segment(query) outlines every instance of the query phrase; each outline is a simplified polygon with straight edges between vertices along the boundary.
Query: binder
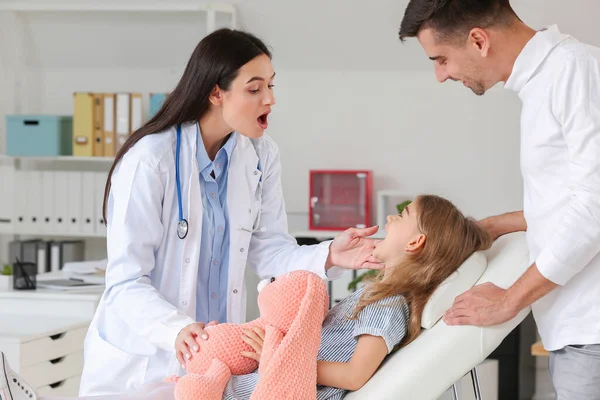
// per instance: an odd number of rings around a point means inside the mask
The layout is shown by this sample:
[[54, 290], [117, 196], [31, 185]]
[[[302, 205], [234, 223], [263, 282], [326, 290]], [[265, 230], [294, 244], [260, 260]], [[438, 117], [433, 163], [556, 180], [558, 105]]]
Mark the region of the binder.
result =
[[56, 233], [64, 233], [68, 232], [68, 216], [69, 216], [67, 196], [69, 192], [69, 178], [68, 176], [69, 172], [63, 171], [54, 171], [54, 180], [55, 184], [54, 189], [54, 220], [55, 224], [54, 228]]
[[24, 233], [26, 230], [28, 215], [28, 206], [27, 202], [28, 200], [27, 191], [29, 187], [28, 184], [28, 171], [21, 170], [17, 170], [14, 175], [15, 179], [14, 201], [15, 207], [15, 218], [14, 225], [15, 233]]
[[49, 247], [49, 243], [45, 241], [39, 241], [37, 244], [37, 268], [38, 274], [42, 274], [50, 271], [50, 267], [49, 258], [50, 254]]
[[96, 232], [98, 235], [105, 236], [107, 232], [106, 226], [103, 219], [102, 214], [102, 210], [104, 198], [104, 193], [106, 181], [108, 177], [107, 173], [101, 172], [95, 172], [95, 202], [96, 208], [95, 212], [96, 218]]
[[42, 171], [42, 183], [41, 187], [43, 200], [40, 225], [41, 223], [40, 231], [47, 233], [55, 233], [55, 214], [54, 175], [54, 171]]
[[60, 271], [61, 267], [61, 246], [60, 242], [50, 242], [50, 271], [52, 272], [56, 272]]
[[93, 156], [101, 157], [104, 156], [104, 98], [103, 94], [93, 93], [93, 115], [94, 133], [93, 152]]
[[72, 241], [61, 241], [60, 252], [60, 269], [62, 270], [65, 264], [65, 263], [76, 262], [84, 261], [85, 253], [85, 245], [84, 241], [80, 240], [74, 240]]
[[42, 187], [42, 171], [33, 170], [31, 171], [24, 171], [28, 174], [27, 181], [27, 209], [28, 219], [25, 225], [26, 232], [31, 233], [37, 233], [41, 232], [43, 225], [42, 221], [43, 199], [39, 192]]
[[74, 93], [73, 133], [73, 156], [90, 157], [93, 155], [94, 119], [94, 95], [91, 93]]
[[38, 255], [38, 247], [45, 242], [39, 239], [33, 239], [29, 240], [14, 240], [9, 243], [9, 263], [11, 264], [15, 263], [17, 259], [22, 262], [32, 263], [39, 264]]
[[95, 173], [87, 171], [82, 173], [82, 186], [81, 209], [81, 232], [92, 234], [96, 232], [95, 225], [96, 227], [95, 209], [97, 200], [95, 190], [96, 186], [95, 179]]
[[104, 115], [104, 146], [103, 151], [105, 157], [115, 157], [115, 95], [111, 93], [107, 93], [103, 95], [104, 105], [103, 104]]
[[82, 173], [77, 171], [69, 171], [67, 174], [68, 184], [67, 203], [68, 210], [67, 231], [70, 233], [81, 233], [82, 199]]
[[115, 108], [116, 124], [115, 136], [116, 140], [115, 147], [117, 153], [126, 141], [130, 134], [130, 93], [118, 93], [115, 100], [116, 104]]
[[[15, 199], [14, 190], [16, 181], [15, 180], [15, 168], [11, 165], [0, 165], [0, 188], [2, 188], [3, 195], [0, 195], [0, 233], [12, 233], [16, 213], [15, 208]], [[12, 191], [13, 195], [9, 195]]]
[[131, 103], [131, 112], [130, 110], [131, 120], [130, 135], [136, 131], [142, 126], [143, 122], [143, 112], [142, 95], [139, 93], [134, 93], [130, 95]]
[[63, 269], [64, 264], [68, 262], [83, 261], [85, 254], [85, 243], [81, 240], [76, 240], [74, 241], [55, 241], [49, 243], [50, 249], [50, 272], [57, 272]]

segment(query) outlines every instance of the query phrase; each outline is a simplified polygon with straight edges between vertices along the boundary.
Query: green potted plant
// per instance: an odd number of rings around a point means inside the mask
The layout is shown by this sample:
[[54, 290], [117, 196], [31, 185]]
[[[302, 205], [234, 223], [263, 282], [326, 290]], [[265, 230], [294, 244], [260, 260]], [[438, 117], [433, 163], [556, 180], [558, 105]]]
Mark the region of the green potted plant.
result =
[[11, 290], [11, 289], [13, 285], [12, 268], [9, 264], [4, 264], [2, 268], [0, 268], [0, 291], [6, 291]]
[[[379, 270], [370, 270], [359, 275], [353, 280], [348, 284], [348, 290], [352, 292], [356, 290], [359, 284], [366, 278], [371, 277], [375, 277], [379, 272]], [[396, 205], [399, 214], [403, 212], [404, 208], [409, 205], [413, 201], [408, 200]]]

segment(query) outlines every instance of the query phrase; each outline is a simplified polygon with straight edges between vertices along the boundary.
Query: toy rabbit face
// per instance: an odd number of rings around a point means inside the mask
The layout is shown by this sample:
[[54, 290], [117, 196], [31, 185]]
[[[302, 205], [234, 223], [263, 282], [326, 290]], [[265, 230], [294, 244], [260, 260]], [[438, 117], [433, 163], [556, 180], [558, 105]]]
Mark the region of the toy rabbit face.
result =
[[311, 272], [305, 271], [294, 271], [276, 278], [271, 278], [271, 282], [269, 283], [260, 290], [258, 298], [258, 303], [262, 318], [285, 333], [289, 328], [297, 317], [299, 311], [304, 303], [312, 301], [323, 301], [324, 305], [324, 317], [328, 310], [328, 306], [326, 288], [325, 282], [317, 275]]

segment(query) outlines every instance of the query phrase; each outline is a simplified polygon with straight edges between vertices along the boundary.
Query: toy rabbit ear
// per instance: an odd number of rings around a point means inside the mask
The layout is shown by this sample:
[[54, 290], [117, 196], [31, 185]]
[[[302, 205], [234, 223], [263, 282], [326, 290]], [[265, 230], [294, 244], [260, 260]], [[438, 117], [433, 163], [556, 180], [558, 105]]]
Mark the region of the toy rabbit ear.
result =
[[[281, 393], [279, 398], [303, 400], [309, 398], [316, 398], [316, 389], [317, 357], [320, 344], [322, 324], [327, 312], [328, 297], [325, 283], [317, 275], [308, 277], [305, 293], [301, 301], [297, 315], [287, 333], [276, 349], [269, 351], [270, 355], [267, 365], [262, 365], [261, 359], [261, 374], [259, 382], [253, 393], [252, 399], [262, 399], [261, 394], [267, 394], [277, 382], [285, 382], [285, 385], [278, 385], [287, 392]], [[310, 393], [309, 397], [305, 396]]]

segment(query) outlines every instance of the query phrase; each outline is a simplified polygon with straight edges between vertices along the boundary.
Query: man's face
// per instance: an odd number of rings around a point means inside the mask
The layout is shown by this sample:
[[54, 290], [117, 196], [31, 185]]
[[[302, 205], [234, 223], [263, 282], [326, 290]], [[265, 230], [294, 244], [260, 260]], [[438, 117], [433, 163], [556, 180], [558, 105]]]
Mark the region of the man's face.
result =
[[485, 74], [486, 69], [484, 64], [486, 60], [482, 55], [481, 50], [472, 43], [466, 41], [463, 43], [448, 43], [438, 40], [433, 30], [429, 29], [422, 29], [417, 36], [417, 38], [427, 55], [434, 63], [434, 69], [438, 82], [444, 82], [449, 79], [462, 82], [464, 86], [468, 87], [477, 95], [481, 96], [492, 86]]

